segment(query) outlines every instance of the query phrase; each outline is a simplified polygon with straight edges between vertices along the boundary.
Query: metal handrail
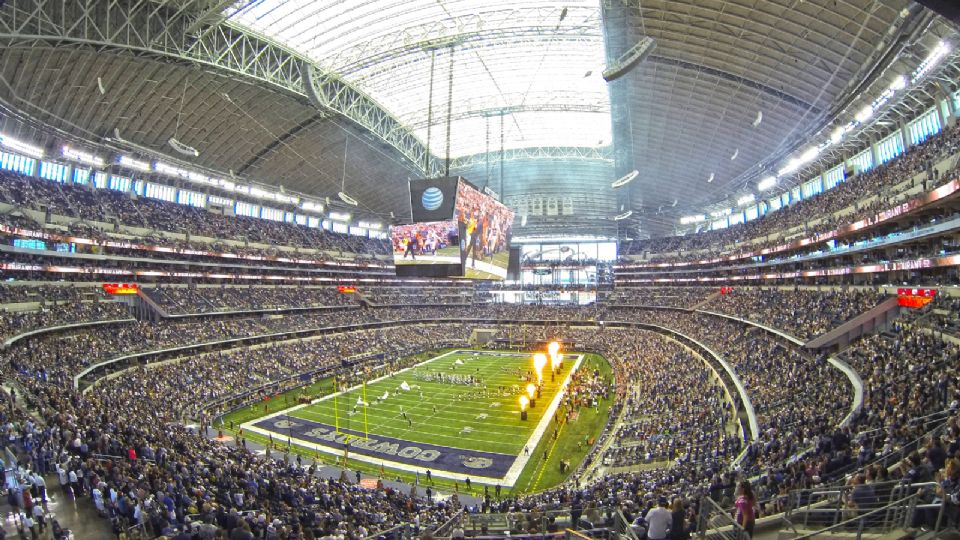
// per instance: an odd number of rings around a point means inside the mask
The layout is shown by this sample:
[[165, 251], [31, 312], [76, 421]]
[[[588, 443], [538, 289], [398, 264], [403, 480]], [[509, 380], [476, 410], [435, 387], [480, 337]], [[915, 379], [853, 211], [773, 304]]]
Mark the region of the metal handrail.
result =
[[[379, 538], [393, 538], [397, 537], [402, 538], [407, 538], [411, 536], [408, 534], [403, 534], [409, 532], [410, 523], [403, 522], [390, 528], [365, 537], [361, 540], [376, 540]], [[394, 533], [400, 533], [399, 536], [394, 536]]]
[[[853, 517], [816, 531], [796, 536], [791, 540], [801, 540], [814, 537], [835, 530], [848, 527], [855, 524], [857, 528], [856, 537], [859, 540], [863, 534], [865, 525], [870, 517], [876, 517], [884, 513], [884, 523], [892, 525], [900, 523], [904, 528], [909, 527], [909, 521], [912, 517], [916, 506], [917, 494], [914, 493], [896, 501]], [[897, 514], [906, 509], [901, 516]]]
[[630, 523], [623, 514], [621, 508], [617, 507], [615, 513], [616, 519], [614, 524], [616, 532], [621, 535], [621, 538], [625, 537], [629, 540], [638, 540], [638, 538]]
[[[700, 512], [699, 516], [700, 522], [697, 528], [698, 537], [702, 540], [708, 537], [718, 537], [733, 540], [744, 540], [750, 537], [747, 532], [732, 516], [731, 513], [721, 507], [718, 503], [708, 496], [704, 496], [701, 500]], [[711, 524], [718, 517], [720, 522]], [[729, 536], [732, 531], [732, 537]]]
[[452, 530], [454, 525], [462, 519], [464, 514], [464, 510], [460, 509], [449, 519], [438, 527], [433, 533], [435, 538], [450, 536], [447, 534], [448, 530]]

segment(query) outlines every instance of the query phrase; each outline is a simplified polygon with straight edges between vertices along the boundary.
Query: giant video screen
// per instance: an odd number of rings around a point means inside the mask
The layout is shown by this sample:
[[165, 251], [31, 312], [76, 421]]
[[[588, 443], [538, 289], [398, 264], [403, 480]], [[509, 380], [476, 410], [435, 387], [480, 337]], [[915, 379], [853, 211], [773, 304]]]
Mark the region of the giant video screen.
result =
[[424, 222], [436, 222], [454, 219], [454, 211], [459, 177], [443, 177], [439, 178], [432, 178], [412, 180], [409, 183], [411, 206], [411, 221], [415, 223]]
[[394, 264], [397, 276], [417, 276], [434, 277], [463, 276], [463, 269], [461, 255], [459, 224], [455, 219], [445, 221], [417, 223], [391, 226], [391, 238]]
[[458, 184], [455, 211], [461, 233], [461, 255], [464, 268], [464, 276], [473, 279], [493, 279], [502, 280], [507, 277], [509, 262], [509, 251], [514, 215], [513, 211], [495, 199], [479, 191], [461, 178]]

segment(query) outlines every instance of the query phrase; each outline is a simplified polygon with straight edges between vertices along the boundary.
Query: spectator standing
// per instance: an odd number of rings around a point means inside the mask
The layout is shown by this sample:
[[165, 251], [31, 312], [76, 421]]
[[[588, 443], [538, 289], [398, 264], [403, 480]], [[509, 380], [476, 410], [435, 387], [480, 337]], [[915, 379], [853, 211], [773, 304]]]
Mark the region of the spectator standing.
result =
[[757, 502], [751, 484], [747, 481], [741, 481], [736, 491], [737, 497], [735, 503], [735, 518], [737, 523], [752, 537], [754, 532]]
[[668, 508], [668, 501], [666, 497], [660, 497], [658, 501], [658, 505], [650, 510], [647, 514], [645, 520], [648, 526], [647, 533], [648, 540], [666, 540], [673, 520], [672, 514]]

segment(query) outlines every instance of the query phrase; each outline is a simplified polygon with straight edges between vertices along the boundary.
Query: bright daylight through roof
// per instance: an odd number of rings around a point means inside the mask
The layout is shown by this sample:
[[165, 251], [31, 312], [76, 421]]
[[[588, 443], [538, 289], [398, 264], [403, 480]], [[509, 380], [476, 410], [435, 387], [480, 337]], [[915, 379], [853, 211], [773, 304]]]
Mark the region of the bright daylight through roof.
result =
[[605, 62], [599, 3], [593, 0], [555, 1], [465, 0], [396, 0], [388, 2], [285, 0], [262, 0], [230, 12], [232, 21], [270, 37], [302, 53], [373, 98], [412, 131], [437, 156], [446, 156], [447, 114], [452, 95], [452, 118], [450, 122], [450, 158], [500, 149], [502, 116], [504, 148], [549, 147], [597, 147], [611, 144], [610, 106], [606, 84], [601, 75]]

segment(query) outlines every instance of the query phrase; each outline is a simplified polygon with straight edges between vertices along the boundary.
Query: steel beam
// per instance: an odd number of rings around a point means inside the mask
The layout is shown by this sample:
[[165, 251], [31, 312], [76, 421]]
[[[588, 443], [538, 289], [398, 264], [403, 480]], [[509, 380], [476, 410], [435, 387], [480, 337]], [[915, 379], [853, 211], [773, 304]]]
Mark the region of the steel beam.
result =
[[[598, 147], [600, 148], [584, 147], [540, 147], [509, 149], [505, 150], [502, 161], [534, 160], [539, 159], [562, 160], [595, 161], [613, 162], [613, 152], [610, 146]], [[481, 153], [452, 159], [451, 170], [457, 172], [484, 165], [488, 159], [487, 154]], [[492, 163], [501, 161], [500, 152], [491, 152], [488, 160]]]

